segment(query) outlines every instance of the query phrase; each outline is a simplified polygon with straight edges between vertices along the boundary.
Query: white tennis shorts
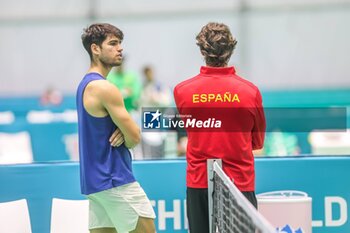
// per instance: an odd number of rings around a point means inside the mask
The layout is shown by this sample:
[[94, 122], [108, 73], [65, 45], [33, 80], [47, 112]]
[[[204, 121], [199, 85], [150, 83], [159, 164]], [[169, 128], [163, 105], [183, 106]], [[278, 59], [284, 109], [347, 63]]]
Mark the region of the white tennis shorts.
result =
[[137, 181], [124, 185], [120, 186], [96, 193], [88, 195], [87, 197], [89, 201], [89, 229], [104, 228], [115, 228], [118, 233], [127, 233], [135, 229], [138, 221], [139, 216], [153, 219], [156, 217], [151, 204], [144, 191]]

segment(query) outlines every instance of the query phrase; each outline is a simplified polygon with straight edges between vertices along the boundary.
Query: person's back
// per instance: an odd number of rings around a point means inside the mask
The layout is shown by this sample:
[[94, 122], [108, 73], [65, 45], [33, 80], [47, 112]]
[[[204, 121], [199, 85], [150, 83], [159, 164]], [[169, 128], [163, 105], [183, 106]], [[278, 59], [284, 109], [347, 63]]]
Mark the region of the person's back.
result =
[[226, 25], [217, 23], [208, 23], [195, 38], [207, 65], [202, 66], [198, 75], [177, 85], [174, 90], [174, 97], [180, 116], [191, 116], [191, 124], [187, 124], [186, 130], [188, 137], [186, 156], [187, 162], [186, 181], [187, 187], [187, 214], [189, 222], [190, 233], [209, 233], [208, 187], [207, 178], [207, 159], [222, 159], [223, 169], [246, 198], [256, 207], [257, 203], [255, 195], [255, 179], [254, 158], [251, 150], [259, 149], [263, 146], [265, 125], [264, 113], [262, 107], [262, 99], [258, 88], [251, 83], [237, 76], [234, 67], [227, 66], [237, 42]]
[[[263, 139], [262, 134], [264, 129], [264, 125], [254, 125], [258, 118], [263, 119], [262, 113], [254, 110], [261, 108], [261, 96], [259, 91], [256, 86], [236, 75], [234, 67], [223, 67], [219, 68], [205, 67], [201, 67], [200, 74], [177, 85], [174, 91], [176, 103], [180, 113], [184, 111], [193, 116], [200, 114], [200, 118], [209, 119], [224, 120], [223, 125], [221, 130], [212, 130], [208, 129], [198, 130], [187, 130], [188, 138], [187, 156], [188, 166], [188, 172], [187, 186], [195, 188], [207, 188], [206, 160], [212, 158], [221, 158], [223, 163], [223, 169], [234, 181], [241, 191], [247, 191], [254, 190], [254, 158], [251, 151], [260, 147]], [[242, 114], [241, 111], [250, 112], [251, 114]], [[225, 123], [229, 123], [229, 127], [225, 129]], [[258, 132], [252, 137], [252, 131]]]

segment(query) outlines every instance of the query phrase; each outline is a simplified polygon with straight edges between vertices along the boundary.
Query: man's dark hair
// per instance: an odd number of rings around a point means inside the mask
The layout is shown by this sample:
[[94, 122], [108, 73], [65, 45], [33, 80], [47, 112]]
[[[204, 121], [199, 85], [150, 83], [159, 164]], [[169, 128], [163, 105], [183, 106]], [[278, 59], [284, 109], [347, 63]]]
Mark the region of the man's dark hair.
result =
[[115, 36], [122, 41], [124, 36], [122, 31], [116, 27], [110, 24], [106, 23], [97, 23], [89, 26], [90, 27], [85, 28], [83, 33], [81, 37], [84, 48], [86, 49], [89, 54], [91, 60], [92, 60], [92, 56], [91, 45], [94, 44], [101, 46], [101, 45], [106, 38], [111, 35], [111, 36]]
[[215, 23], [211, 22], [204, 26], [196, 37], [197, 43], [205, 59], [207, 65], [214, 67], [221, 67], [227, 64], [230, 58], [237, 43], [237, 40], [232, 35], [229, 29], [229, 27], [224, 24], [220, 23]]
[[150, 71], [152, 71], [152, 67], [149, 65], [147, 65], [143, 67], [143, 73], [145, 74]]

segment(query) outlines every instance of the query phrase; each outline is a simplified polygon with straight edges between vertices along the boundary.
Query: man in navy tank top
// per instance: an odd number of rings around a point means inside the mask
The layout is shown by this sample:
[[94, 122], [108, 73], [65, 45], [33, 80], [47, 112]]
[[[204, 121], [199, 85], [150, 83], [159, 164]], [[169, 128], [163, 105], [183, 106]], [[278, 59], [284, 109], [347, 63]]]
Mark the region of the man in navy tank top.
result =
[[154, 222], [155, 214], [150, 202], [145, 193], [133, 175], [131, 162], [132, 162], [131, 154], [129, 150], [140, 142], [140, 129], [125, 109], [123, 98], [117, 87], [107, 81], [106, 77], [112, 67], [121, 65], [122, 59], [122, 46], [123, 32], [111, 24], [102, 23], [89, 25], [82, 35], [82, 42], [90, 57], [91, 62], [89, 70], [80, 83], [77, 90], [76, 100], [78, 115], [81, 191], [89, 199], [89, 228], [91, 233], [155, 233], [155, 227]]

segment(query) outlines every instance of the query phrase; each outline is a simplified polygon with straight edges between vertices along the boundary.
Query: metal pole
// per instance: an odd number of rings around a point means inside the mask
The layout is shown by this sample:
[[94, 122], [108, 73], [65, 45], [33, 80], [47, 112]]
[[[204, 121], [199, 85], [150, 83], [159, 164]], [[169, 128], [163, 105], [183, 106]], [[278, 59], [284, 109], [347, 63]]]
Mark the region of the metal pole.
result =
[[213, 222], [213, 201], [214, 183], [214, 177], [213, 166], [214, 162], [218, 163], [221, 168], [222, 166], [222, 160], [220, 159], [208, 159], [207, 162], [207, 168], [208, 186], [208, 197], [209, 221], [209, 232], [211, 233], [215, 233], [214, 227], [215, 229], [215, 225]]

